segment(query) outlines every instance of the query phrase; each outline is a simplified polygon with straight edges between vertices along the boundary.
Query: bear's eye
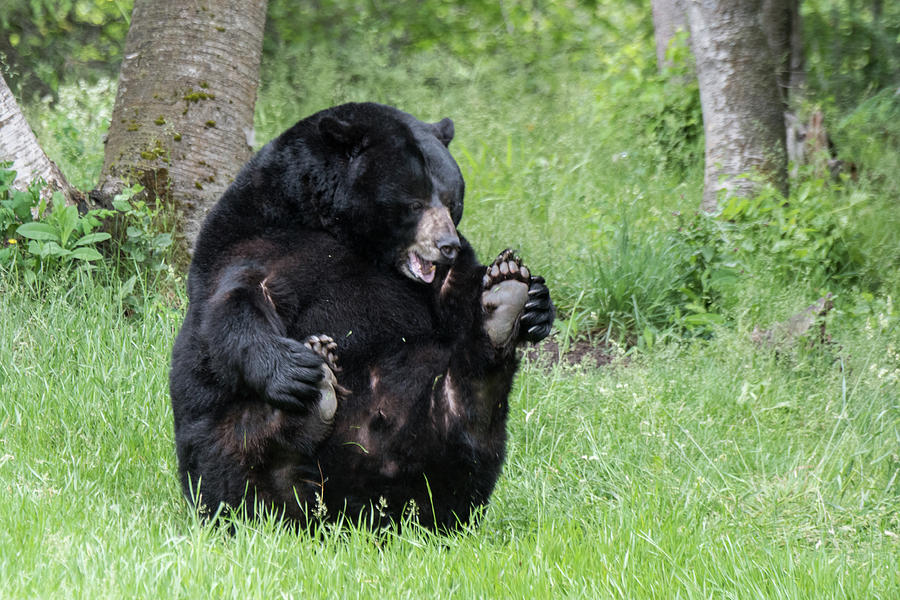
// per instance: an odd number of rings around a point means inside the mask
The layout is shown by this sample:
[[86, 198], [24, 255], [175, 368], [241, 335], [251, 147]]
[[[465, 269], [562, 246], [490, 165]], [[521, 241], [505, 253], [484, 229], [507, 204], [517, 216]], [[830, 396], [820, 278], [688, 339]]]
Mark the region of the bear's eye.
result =
[[424, 204], [420, 201], [413, 201], [409, 206], [409, 211], [412, 213], [417, 213], [421, 212], [424, 208]]

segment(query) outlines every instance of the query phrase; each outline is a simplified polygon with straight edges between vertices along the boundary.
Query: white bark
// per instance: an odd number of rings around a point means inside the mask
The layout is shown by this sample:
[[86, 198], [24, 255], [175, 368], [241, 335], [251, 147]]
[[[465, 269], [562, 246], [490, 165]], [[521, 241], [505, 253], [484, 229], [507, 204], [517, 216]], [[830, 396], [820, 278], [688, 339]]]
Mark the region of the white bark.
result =
[[62, 191], [69, 203], [73, 200], [74, 191], [55, 163], [50, 160], [41, 148], [37, 139], [27, 122], [5, 80], [0, 75], [0, 161], [13, 161], [12, 167], [17, 174], [13, 185], [14, 189], [25, 190], [34, 180], [41, 179], [48, 185], [41, 191], [44, 197], [49, 198], [53, 191]]
[[748, 196], [755, 192], [758, 182], [743, 176], [756, 173], [786, 192], [785, 131], [781, 97], [776, 78], [776, 72], [766, 38], [759, 22], [761, 0], [687, 0], [685, 4], [699, 84], [706, 142], [704, 195], [701, 209], [712, 213], [718, 208], [718, 193], [725, 189], [728, 195]]

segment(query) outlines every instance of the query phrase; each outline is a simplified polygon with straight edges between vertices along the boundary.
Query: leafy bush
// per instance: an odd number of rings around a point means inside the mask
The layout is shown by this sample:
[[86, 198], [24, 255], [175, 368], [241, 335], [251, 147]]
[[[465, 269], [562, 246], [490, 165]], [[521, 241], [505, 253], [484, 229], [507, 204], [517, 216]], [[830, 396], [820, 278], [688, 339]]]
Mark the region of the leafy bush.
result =
[[680, 32], [673, 38], [667, 53], [668, 63], [661, 73], [649, 75], [639, 90], [640, 112], [634, 113], [639, 125], [643, 124], [643, 134], [657, 161], [663, 166], [681, 173], [692, 167], [701, 164], [704, 150], [703, 146], [704, 134], [699, 89], [686, 33]]
[[704, 334], [709, 327], [723, 323], [721, 300], [746, 269], [738, 253], [738, 249], [730, 245], [729, 232], [735, 226], [695, 211], [689, 220], [679, 213], [677, 230], [670, 236], [671, 242], [678, 250], [681, 261], [677, 267], [682, 274], [682, 285], [679, 290], [681, 296], [679, 304], [675, 309], [674, 322], [686, 330]]
[[730, 198], [721, 209], [718, 219], [739, 225], [732, 229], [732, 243], [750, 258], [758, 255], [766, 258], [771, 267], [788, 280], [804, 278], [820, 281], [858, 282], [865, 259], [860, 252], [860, 247], [849, 226], [858, 203], [865, 202], [866, 197], [859, 194], [843, 194], [840, 189], [830, 187], [826, 180], [818, 178], [798, 182], [787, 200], [772, 188], [764, 188], [755, 198]]
[[75, 206], [65, 204], [62, 194], [58, 192], [53, 195], [52, 209], [44, 215], [41, 220], [24, 223], [17, 228], [16, 234], [29, 240], [27, 249], [30, 254], [47, 264], [53, 264], [56, 260], [60, 264], [66, 264], [73, 261], [82, 261], [87, 262], [99, 260], [103, 257], [93, 246], [110, 238], [110, 233], [93, 231], [101, 223], [101, 219], [109, 215], [109, 211], [94, 210], [81, 217]]
[[136, 185], [124, 190], [113, 199], [113, 206], [118, 211], [123, 223], [125, 235], [116, 240], [119, 249], [128, 263], [138, 270], [146, 269], [153, 273], [166, 269], [169, 250], [171, 249], [173, 241], [172, 233], [168, 229], [161, 206], [156, 203], [149, 203], [142, 193], [144, 187]]
[[[0, 229], [3, 233], [3, 242], [0, 248], [0, 272], [11, 274], [20, 273], [32, 284], [39, 275], [64, 271], [73, 267], [84, 270], [105, 257], [114, 257], [109, 265], [117, 268], [121, 277], [146, 273], [157, 273], [167, 269], [168, 253], [172, 245], [172, 234], [164, 229], [167, 224], [160, 208], [138, 197], [141, 186], [128, 188], [114, 198], [114, 210], [96, 209], [80, 215], [76, 206], [66, 205], [62, 193], [54, 192], [50, 206], [41, 196], [42, 182], [34, 182], [26, 192], [10, 189], [16, 173], [9, 169], [10, 163], [0, 163]], [[113, 224], [113, 231], [123, 233], [114, 237], [107, 231], [98, 231], [101, 225]]]
[[723, 201], [722, 209], [715, 215], [696, 213], [689, 219], [682, 218], [674, 238], [681, 245], [686, 260], [683, 292], [688, 299], [684, 306], [696, 312], [682, 321], [686, 326], [701, 321], [703, 312], [721, 313], [728, 298], [731, 302], [737, 295], [734, 287], [745, 276], [765, 276], [763, 280], [792, 284], [800, 282], [820, 290], [838, 287], [853, 289], [877, 289], [889, 271], [879, 274], [873, 271], [872, 246], [855, 224], [871, 210], [872, 197], [858, 189], [846, 190], [840, 185], [818, 178], [806, 177], [797, 181], [787, 199], [770, 187], [763, 187], [759, 194], [751, 198], [733, 197]]
[[110, 238], [109, 233], [93, 231], [113, 212], [106, 210], [94, 210], [80, 216], [75, 206], [67, 206], [61, 193], [53, 193], [50, 211], [41, 195], [41, 182], [32, 183], [27, 192], [12, 190], [10, 186], [15, 178], [15, 171], [8, 169], [11, 163], [0, 163], [0, 225], [5, 233], [4, 247], [0, 251], [0, 267], [5, 271], [21, 271], [27, 280], [34, 281], [38, 273], [46, 270], [55, 271], [74, 265], [83, 268], [88, 268], [90, 263], [103, 257], [95, 247]]

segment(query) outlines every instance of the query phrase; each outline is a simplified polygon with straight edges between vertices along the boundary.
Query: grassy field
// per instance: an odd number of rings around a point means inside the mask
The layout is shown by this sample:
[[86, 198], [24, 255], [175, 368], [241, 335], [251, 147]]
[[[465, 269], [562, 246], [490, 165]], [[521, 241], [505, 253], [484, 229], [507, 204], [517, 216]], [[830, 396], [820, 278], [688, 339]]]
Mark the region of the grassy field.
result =
[[898, 593], [900, 479], [897, 334], [878, 325], [842, 335], [843, 359], [811, 353], [782, 360], [755, 348], [741, 335], [723, 332], [708, 343], [674, 344], [647, 355], [617, 358], [608, 368], [554, 365], [544, 359], [526, 364], [513, 394], [509, 460], [485, 520], [477, 530], [441, 539], [416, 531], [376, 536], [348, 527], [316, 539], [283, 531], [271, 523], [240, 525], [233, 538], [204, 527], [193, 519], [177, 488], [166, 380], [168, 354], [181, 312], [152, 301], [142, 319], [126, 319], [114, 288], [84, 284], [68, 289], [51, 283], [37, 295], [7, 290], [0, 296], [0, 380], [5, 398], [0, 409], [0, 483], [4, 492], [0, 506], [0, 586], [4, 597], [156, 597], [243, 596], [424, 597], [535, 597], [894, 598]]
[[[576, 339], [605, 349], [610, 365], [570, 364], [550, 353], [525, 361], [511, 397], [509, 458], [483, 522], [474, 530], [439, 538], [415, 529], [374, 534], [344, 525], [315, 538], [282, 530], [275, 523], [238, 523], [233, 536], [205, 527], [194, 518], [178, 489], [167, 381], [169, 353], [184, 309], [183, 279], [172, 273], [160, 285], [130, 290], [105, 266], [92, 273], [55, 273], [30, 284], [4, 273], [0, 285], [0, 598], [399, 597], [760, 598], [899, 598], [900, 585], [900, 315], [893, 303], [900, 291], [896, 164], [889, 137], [868, 136], [872, 121], [855, 112], [840, 123], [848, 147], [866, 147], [871, 161], [859, 182], [800, 184], [791, 200], [791, 214], [759, 204], [697, 233], [683, 222], [699, 203], [702, 174], [697, 163], [679, 169], [665, 161], [697, 152], [658, 116], [673, 92], [652, 77], [652, 46], [623, 32], [616, 51], [607, 46], [574, 62], [553, 54], [527, 68], [504, 55], [465, 61], [426, 50], [396, 64], [383, 48], [334, 56], [325, 49], [267, 65], [256, 115], [260, 143], [301, 117], [338, 101], [373, 100], [394, 104], [424, 119], [454, 118], [458, 134], [451, 146], [467, 181], [466, 213], [460, 228], [486, 259], [511, 244], [547, 279], [561, 310], [554, 338], [563, 348]], [[36, 129], [63, 169], [78, 181], [92, 182], [101, 162], [103, 122], [86, 118], [109, 109], [113, 93], [91, 101], [71, 88], [59, 108], [32, 107]], [[826, 320], [831, 344], [800, 342], [778, 352], [751, 343], [749, 333], [797, 312], [828, 291], [835, 293], [835, 309]], [[898, 108], [887, 100], [868, 112], [891, 124]], [[755, 209], [781, 229], [760, 226]]]
[[290, 597], [310, 593], [317, 597], [528, 597], [895, 598], [900, 592], [898, 573], [900, 480], [897, 333], [874, 323], [860, 332], [841, 332], [842, 358], [811, 353], [782, 360], [755, 348], [742, 335], [722, 331], [709, 343], [677, 344], [641, 356], [620, 356], [607, 368], [554, 365], [544, 359], [526, 364], [513, 391], [509, 460], [485, 520], [477, 530], [441, 539], [416, 531], [376, 536], [348, 527], [316, 539], [283, 531], [271, 523], [241, 524], [231, 538], [195, 522], [177, 488], [166, 380], [168, 352], [182, 314], [152, 299], [142, 319], [125, 318], [115, 288], [49, 285], [38, 294], [5, 290], [0, 297], [0, 377], [4, 398], [0, 411], [0, 486], [0, 587], [3, 597]]

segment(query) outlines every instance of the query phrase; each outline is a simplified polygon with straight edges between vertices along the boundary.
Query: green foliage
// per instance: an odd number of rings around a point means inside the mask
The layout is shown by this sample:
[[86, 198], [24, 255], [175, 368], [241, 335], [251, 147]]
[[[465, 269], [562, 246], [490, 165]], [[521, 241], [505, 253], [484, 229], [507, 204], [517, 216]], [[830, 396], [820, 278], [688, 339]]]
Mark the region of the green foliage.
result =
[[675, 307], [674, 323], [689, 332], [706, 335], [711, 328], [724, 323], [722, 300], [746, 270], [735, 247], [728, 245], [730, 240], [726, 234], [733, 226], [729, 223], [694, 212], [689, 220], [678, 212], [678, 223], [676, 231], [670, 235], [670, 242], [677, 247], [681, 262], [676, 266], [681, 275], [680, 301]]
[[5, 243], [13, 243], [15, 231], [20, 224], [30, 221], [32, 217], [32, 209], [36, 208], [40, 201], [40, 185], [33, 184], [27, 191], [11, 189], [17, 173], [10, 169], [12, 162], [6, 162], [0, 162], [0, 229]]
[[[6, 233], [5, 246], [0, 252], [0, 268], [5, 272], [22, 272], [27, 280], [34, 281], [38, 273], [54, 272], [73, 266], [87, 269], [92, 262], [103, 258], [95, 246], [111, 238], [108, 233], [94, 231], [112, 211], [94, 210], [80, 216], [75, 206], [67, 206], [61, 193], [55, 191], [49, 211], [47, 204], [41, 197], [41, 186], [38, 181], [31, 185], [28, 192], [15, 191], [8, 188], [15, 177], [15, 172], [8, 169], [9, 163], [2, 163], [0, 167], [0, 225]], [[32, 210], [39, 216], [34, 220]]]
[[[900, 178], [896, 177], [900, 169], [900, 96], [897, 89], [884, 89], [861, 102], [836, 121], [830, 132], [834, 137], [840, 159], [856, 163], [863, 187], [873, 186], [878, 188], [882, 194], [900, 198]], [[887, 218], [893, 215], [890, 211], [882, 216]]]
[[139, 271], [159, 272], [168, 269], [167, 261], [173, 241], [171, 230], [167, 231], [166, 214], [158, 203], [149, 203], [144, 195], [142, 186], [136, 184], [116, 195], [113, 201], [113, 206], [120, 214], [125, 230], [124, 238], [117, 241], [117, 246], [127, 263]]
[[42, 265], [53, 266], [57, 261], [61, 266], [74, 261], [89, 262], [102, 259], [102, 256], [93, 246], [110, 238], [109, 233], [92, 231], [100, 224], [100, 219], [110, 215], [109, 211], [91, 211], [83, 216], [79, 215], [76, 207], [71, 205], [67, 206], [61, 193], [56, 192], [53, 197], [52, 207], [49, 212], [41, 211], [43, 215], [40, 220], [24, 223], [17, 228], [16, 235], [29, 239], [27, 252], [41, 261]]
[[766, 256], [771, 265], [787, 280], [802, 279], [838, 282], [858, 282], [864, 260], [858, 240], [853, 239], [849, 225], [857, 204], [867, 200], [863, 194], [842, 194], [836, 189], [829, 189], [825, 180], [812, 178], [798, 181], [787, 200], [771, 188], [765, 188], [754, 198], [730, 198], [722, 208], [718, 218], [735, 224], [728, 241], [750, 258], [758, 254]]
[[[352, 45], [361, 37], [375, 38], [395, 56], [424, 51], [437, 51], [461, 58], [471, 58], [483, 54], [515, 52], [530, 63], [547, 62], [547, 50], [579, 47], [579, 53], [591, 53], [590, 44], [597, 28], [619, 26], [617, 20], [641, 7], [639, 2], [617, 3], [608, 1], [539, 3], [517, 0], [500, 3], [481, 0], [462, 3], [450, 1], [377, 3], [366, 0], [326, 0], [311, 4], [298, 4], [287, 0], [271, 0], [268, 12], [270, 31], [266, 41], [267, 53], [281, 53], [285, 46], [296, 45], [307, 47], [323, 44]], [[532, 43], [525, 45], [520, 42], [526, 39]]]
[[[67, 206], [61, 193], [54, 193], [49, 207], [41, 197], [42, 182], [34, 182], [26, 193], [10, 189], [16, 173], [8, 168], [11, 163], [0, 163], [0, 228], [4, 233], [3, 243], [0, 247], [0, 273], [11, 276], [22, 275], [28, 283], [35, 283], [38, 278], [53, 277], [72, 270], [90, 270], [94, 263], [106, 258], [119, 272], [120, 277], [132, 276], [130, 286], [132, 290], [138, 277], [170, 275], [168, 260], [173, 237], [167, 228], [166, 213], [138, 196], [144, 190], [139, 186], [128, 188], [116, 196], [113, 202], [115, 210], [93, 209], [82, 215], [74, 205]], [[108, 231], [97, 231], [102, 226], [108, 227], [114, 224], [113, 231], [122, 231], [114, 239]]]
[[0, 57], [3, 63], [4, 76], [13, 88], [20, 88], [23, 96], [30, 98], [33, 92], [55, 93], [64, 80], [94, 79], [99, 75], [114, 78], [119, 65], [132, 7], [132, 0], [4, 0], [3, 9], [0, 13], [0, 27], [5, 32], [0, 38]]
[[682, 173], [701, 164], [704, 151], [703, 143], [704, 139], [703, 123], [698, 84], [686, 32], [680, 32], [673, 37], [667, 52], [668, 63], [660, 73], [648, 74], [638, 90], [640, 111], [629, 111], [628, 117], [637, 121], [636, 128], [643, 124], [643, 145], [651, 149], [653, 156], [661, 166]]
[[39, 101], [23, 107], [29, 124], [41, 141], [42, 148], [54, 161], [66, 175], [72, 185], [80, 189], [91, 189], [97, 182], [103, 163], [104, 141], [111, 116], [115, 94], [115, 78], [101, 77], [92, 84], [82, 80], [64, 82], [58, 86], [55, 101], [48, 95]]
[[896, 89], [900, 82], [900, 16], [900, 3], [888, 1], [860, 2], [856, 0], [806, 0], [801, 3], [804, 40], [806, 47], [807, 84], [815, 98], [832, 102], [842, 109], [849, 109], [868, 93], [886, 88]]
[[847, 180], [842, 184], [806, 174], [796, 181], [787, 199], [771, 188], [763, 188], [757, 196], [750, 198], [731, 198], [725, 201], [719, 213], [713, 216], [696, 213], [689, 218], [679, 218], [679, 227], [673, 236], [688, 259], [683, 293], [688, 301], [685, 307], [696, 313], [677, 321], [689, 326], [703, 319], [706, 312], [723, 315], [753, 307], [755, 313], [771, 311], [760, 298], [772, 293], [770, 286], [809, 288], [814, 299], [828, 291], [847, 290], [848, 294], [839, 300], [852, 307], [873, 298], [872, 292], [897, 294], [897, 266], [900, 249], [896, 236], [897, 216], [892, 214], [887, 202]]

